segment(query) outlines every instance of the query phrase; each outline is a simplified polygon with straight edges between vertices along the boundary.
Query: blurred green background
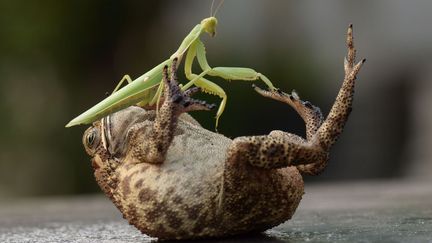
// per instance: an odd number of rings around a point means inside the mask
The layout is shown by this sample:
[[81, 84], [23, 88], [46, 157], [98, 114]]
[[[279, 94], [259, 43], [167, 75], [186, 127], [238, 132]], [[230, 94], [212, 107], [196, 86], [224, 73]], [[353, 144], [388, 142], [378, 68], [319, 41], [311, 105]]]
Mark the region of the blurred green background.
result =
[[[343, 78], [343, 58], [346, 52], [345, 35], [348, 24], [352, 22], [359, 57], [368, 59], [357, 83], [353, 112], [342, 136], [333, 149], [329, 166], [320, 177], [307, 177], [306, 181], [347, 180], [397, 178], [429, 178], [432, 170], [432, 146], [431, 77], [432, 31], [430, 26], [432, 5], [431, 1], [342, 1], [290, 1], [278, 0], [266, 1], [226, 0], [217, 15], [219, 20], [218, 33], [214, 38], [204, 37], [209, 63], [214, 66], [240, 66], [253, 68], [269, 77], [276, 86], [287, 92], [296, 89], [302, 98], [320, 107], [326, 115], [335, 97]], [[100, 192], [93, 178], [90, 163], [81, 143], [81, 137], [86, 126], [63, 128], [67, 122], [105, 97], [105, 93], [111, 91], [124, 74], [138, 77], [171, 55], [194, 25], [210, 14], [211, 1], [59, 1], [47, 0], [43, 1], [0, 1], [0, 198], [47, 195], [92, 193]], [[277, 129], [304, 135], [304, 124], [298, 115], [286, 105], [261, 97], [254, 92], [250, 83], [237, 81], [229, 82], [213, 79], [224, 88], [228, 95], [228, 105], [219, 125], [219, 131], [229, 137], [244, 135], [265, 134]], [[214, 127], [214, 113], [200, 112], [193, 114], [208, 130]], [[216, 103], [220, 99], [207, 95], [200, 96]]]

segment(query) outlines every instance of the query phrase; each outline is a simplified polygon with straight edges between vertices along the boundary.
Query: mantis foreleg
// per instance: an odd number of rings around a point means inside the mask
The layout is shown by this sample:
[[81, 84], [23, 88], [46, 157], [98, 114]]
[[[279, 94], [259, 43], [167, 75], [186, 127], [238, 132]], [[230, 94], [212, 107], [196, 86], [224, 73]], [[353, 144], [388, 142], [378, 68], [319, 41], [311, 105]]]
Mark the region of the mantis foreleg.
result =
[[[219, 117], [221, 116], [225, 108], [225, 105], [227, 101], [227, 96], [221, 87], [203, 77], [208, 74], [208, 75], [220, 77], [226, 80], [235, 80], [254, 81], [260, 79], [268, 86], [271, 91], [276, 89], [268, 78], [252, 69], [248, 68], [234, 67], [219, 67], [211, 68], [207, 62], [204, 44], [198, 39], [190, 45], [190, 46], [185, 59], [185, 75], [190, 81], [181, 88], [184, 90], [188, 89], [190, 86], [195, 85], [203, 89], [205, 92], [217, 95], [222, 99], [222, 101], [217, 112], [216, 119], [216, 128], [217, 126]], [[198, 75], [192, 73], [192, 64], [196, 56], [198, 61], [198, 62], [203, 71]]]
[[182, 90], [184, 90], [191, 86], [193, 84], [201, 88], [204, 92], [219, 96], [222, 100], [216, 114], [216, 122], [215, 127], [217, 131], [218, 123], [219, 119], [223, 112], [225, 108], [225, 106], [227, 102], [227, 96], [223, 89], [218, 85], [215, 83], [204, 78], [203, 77], [207, 72], [205, 71], [198, 75], [192, 73], [188, 76], [193, 80], [187, 84], [182, 87]]

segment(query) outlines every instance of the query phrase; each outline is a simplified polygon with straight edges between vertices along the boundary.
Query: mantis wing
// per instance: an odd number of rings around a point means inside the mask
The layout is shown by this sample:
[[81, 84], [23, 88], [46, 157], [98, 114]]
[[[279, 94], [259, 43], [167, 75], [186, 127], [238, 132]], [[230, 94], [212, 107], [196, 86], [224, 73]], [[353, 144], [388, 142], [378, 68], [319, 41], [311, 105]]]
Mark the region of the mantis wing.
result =
[[94, 106], [72, 120], [65, 127], [69, 127], [82, 124], [89, 124], [110, 114], [132, 105], [139, 103], [144, 104], [149, 104], [156, 93], [157, 88], [162, 79], [162, 70], [165, 65], [169, 65], [172, 60], [168, 59], [127, 85], [103, 100]]
[[[83, 124], [87, 124], [127, 107], [138, 103], [142, 105], [150, 104], [157, 92], [158, 85], [161, 83], [162, 77], [162, 70], [165, 65], [169, 65], [174, 58], [179, 58], [179, 63], [184, 53], [189, 49], [190, 45], [196, 41], [204, 30], [202, 24], [197, 24], [185, 38], [176, 52], [167, 60], [163, 62], [151, 70], [124, 87], [103, 100], [91, 108], [69, 122], [66, 126], [67, 127]], [[213, 20], [214, 22], [216, 18], [208, 18]]]

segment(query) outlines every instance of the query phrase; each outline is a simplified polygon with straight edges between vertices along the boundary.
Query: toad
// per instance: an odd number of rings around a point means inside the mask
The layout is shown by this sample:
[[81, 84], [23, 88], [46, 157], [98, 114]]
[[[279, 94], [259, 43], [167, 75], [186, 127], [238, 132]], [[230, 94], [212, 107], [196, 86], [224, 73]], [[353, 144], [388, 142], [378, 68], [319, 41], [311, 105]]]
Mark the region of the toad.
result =
[[163, 71], [164, 99], [159, 110], [147, 110], [141, 107], [133, 106], [110, 115], [96, 122], [84, 132], [83, 141], [86, 151], [92, 158], [92, 164], [97, 182], [103, 191], [119, 209], [127, 220], [144, 234], [161, 239], [191, 239], [228, 236], [250, 232], [261, 232], [285, 222], [292, 217], [304, 193], [302, 174], [318, 175], [325, 167], [329, 158], [329, 150], [341, 133], [351, 111], [356, 76], [365, 60], [355, 63], [355, 49], [353, 45], [352, 26], [349, 26], [347, 39], [348, 53], [344, 63], [345, 75], [342, 86], [328, 115], [325, 120], [319, 108], [306, 101], [302, 101], [295, 92], [288, 94], [279, 90], [269, 91], [253, 87], [261, 95], [288, 104], [303, 118], [306, 128], [306, 138], [283, 131], [273, 131], [267, 135], [237, 137], [233, 140], [217, 133], [205, 129], [187, 113], [198, 110], [210, 110], [214, 106], [190, 97], [200, 88], [192, 88], [183, 92], [179, 87], [176, 75], [176, 60], [174, 60], [169, 72], [166, 66]]

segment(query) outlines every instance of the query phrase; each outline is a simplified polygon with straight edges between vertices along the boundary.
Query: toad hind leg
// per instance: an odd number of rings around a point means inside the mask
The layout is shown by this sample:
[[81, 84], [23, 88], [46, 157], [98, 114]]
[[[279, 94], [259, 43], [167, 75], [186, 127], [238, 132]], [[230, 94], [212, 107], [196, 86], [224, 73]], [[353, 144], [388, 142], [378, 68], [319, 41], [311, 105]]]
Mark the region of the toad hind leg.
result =
[[353, 44], [352, 25], [348, 28], [347, 38], [348, 54], [344, 64], [345, 72], [345, 77], [341, 88], [327, 118], [322, 123], [322, 115], [318, 108], [307, 102], [301, 101], [295, 93], [290, 95], [284, 93], [279, 91], [265, 91], [255, 87], [258, 92], [264, 96], [288, 103], [300, 114], [305, 121], [307, 133], [307, 141], [295, 135], [279, 131], [274, 131], [268, 136], [240, 137], [234, 140], [229, 150], [229, 154], [230, 158], [239, 158], [244, 161], [248, 161], [253, 166], [264, 168], [278, 168], [295, 165], [301, 172], [311, 174], [317, 174], [323, 170], [328, 160], [328, 154], [331, 147], [335, 142], [341, 133], [351, 111], [353, 98], [355, 79], [365, 59], [355, 64], [356, 51]]
[[[284, 137], [285, 139], [292, 140], [300, 141], [304, 144], [308, 143], [312, 147], [318, 147], [314, 138], [317, 131], [323, 122], [323, 116], [319, 107], [314, 106], [308, 101], [302, 101], [299, 97], [294, 91], [290, 94], [284, 93], [279, 90], [275, 91], [268, 91], [261, 89], [257, 87], [254, 87], [257, 92], [263, 96], [277, 100], [286, 103], [296, 110], [299, 115], [301, 116], [305, 123], [306, 129], [306, 141], [302, 138], [296, 136], [282, 131], [272, 131], [269, 136], [276, 137]], [[323, 170], [327, 164], [328, 158], [326, 157], [321, 157], [317, 160], [313, 161], [313, 163], [307, 164], [301, 164], [296, 166], [301, 173], [313, 175], [319, 174]]]
[[171, 65], [170, 78], [168, 75], [168, 68], [166, 65], [163, 70], [164, 94], [164, 101], [151, 127], [144, 123], [138, 124], [132, 128], [130, 134], [135, 137], [128, 138], [131, 143], [129, 147], [133, 149], [130, 151], [131, 161], [153, 163], [162, 163], [165, 159], [168, 148], [172, 141], [176, 127], [179, 115], [185, 112], [200, 110], [209, 110], [215, 107], [215, 105], [210, 105], [203, 101], [197, 100], [189, 97], [200, 90], [200, 88], [196, 87], [187, 90], [183, 92], [178, 85], [176, 73], [177, 59], [174, 59]]
[[309, 164], [318, 161], [326, 160], [329, 154], [318, 146], [292, 134], [287, 134], [287, 136], [274, 136], [270, 135], [241, 137], [234, 139], [228, 151], [229, 160], [242, 161], [246, 161], [256, 167], [268, 169], [273, 169], [291, 166], [296, 166], [302, 164]]

